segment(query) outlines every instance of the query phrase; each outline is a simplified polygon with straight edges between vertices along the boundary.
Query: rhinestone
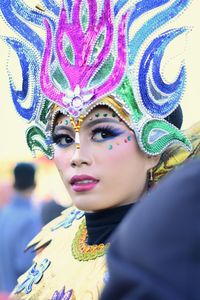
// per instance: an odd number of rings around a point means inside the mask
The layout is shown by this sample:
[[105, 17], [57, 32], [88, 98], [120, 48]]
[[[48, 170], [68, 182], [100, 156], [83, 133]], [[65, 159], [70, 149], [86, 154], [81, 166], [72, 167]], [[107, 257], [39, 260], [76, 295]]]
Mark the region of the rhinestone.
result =
[[72, 107], [75, 109], [81, 109], [83, 107], [83, 103], [82, 98], [81, 98], [78, 96], [77, 96], [73, 98], [72, 103]]

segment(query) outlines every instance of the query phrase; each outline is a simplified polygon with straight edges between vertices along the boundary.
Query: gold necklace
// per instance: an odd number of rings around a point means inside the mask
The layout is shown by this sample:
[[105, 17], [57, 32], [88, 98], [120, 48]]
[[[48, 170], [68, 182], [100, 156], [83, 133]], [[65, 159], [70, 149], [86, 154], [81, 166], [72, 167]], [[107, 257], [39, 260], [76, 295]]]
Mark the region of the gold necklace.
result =
[[86, 220], [84, 219], [79, 227], [79, 228], [72, 243], [72, 253], [75, 259], [76, 259], [80, 261], [85, 261], [92, 260], [96, 259], [96, 258], [104, 255], [108, 248], [109, 247], [109, 243], [105, 244], [102, 243], [97, 245], [88, 245], [86, 242], [88, 234], [87, 235]]

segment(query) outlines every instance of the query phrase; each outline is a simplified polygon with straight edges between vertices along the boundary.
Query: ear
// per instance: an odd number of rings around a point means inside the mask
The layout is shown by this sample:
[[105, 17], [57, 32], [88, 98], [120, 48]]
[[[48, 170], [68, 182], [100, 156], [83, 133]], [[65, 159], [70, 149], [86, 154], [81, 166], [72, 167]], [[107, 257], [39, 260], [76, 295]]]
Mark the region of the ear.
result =
[[161, 155], [158, 155], [154, 156], [148, 156], [147, 158], [148, 170], [152, 169], [153, 168], [159, 163]]

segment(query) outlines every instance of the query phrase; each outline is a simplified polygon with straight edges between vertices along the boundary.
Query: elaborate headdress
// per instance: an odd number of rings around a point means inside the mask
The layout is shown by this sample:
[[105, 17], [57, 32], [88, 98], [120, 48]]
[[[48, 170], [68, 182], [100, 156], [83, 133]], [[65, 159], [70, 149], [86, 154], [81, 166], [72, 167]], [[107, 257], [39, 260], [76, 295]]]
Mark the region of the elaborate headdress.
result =
[[[185, 9], [190, 0], [134, 0], [106, 0], [102, 1], [92, 0], [63, 0], [60, 9], [54, 0], [42, 0], [43, 6], [32, 10], [21, 0], [1, 0], [0, 7], [5, 20], [20, 36], [20, 38], [1, 37], [17, 54], [21, 65], [23, 81], [23, 87], [21, 91], [16, 90], [9, 71], [10, 86], [13, 102], [18, 113], [26, 120], [35, 124], [27, 130], [27, 141], [30, 148], [33, 152], [37, 149], [41, 150], [49, 157], [53, 157], [53, 148], [51, 142], [48, 119], [53, 120], [53, 115], [59, 111], [72, 117], [76, 120], [87, 115], [96, 105], [102, 104], [111, 107], [128, 125], [135, 132], [139, 146], [145, 152], [151, 155], [156, 155], [162, 153], [168, 145], [177, 142], [190, 149], [190, 142], [179, 129], [165, 120], [178, 106], [184, 89], [186, 73], [182, 64], [179, 74], [174, 82], [168, 84], [163, 78], [160, 68], [163, 55], [168, 44], [179, 35], [186, 31], [186, 28], [170, 29], [153, 38], [153, 33], [166, 23]], [[37, 25], [46, 29], [46, 42], [30, 27], [28, 27], [28, 22]], [[148, 16], [138, 29], [134, 31], [136, 20], [146, 14]], [[26, 107], [26, 101], [31, 96], [31, 105]], [[150, 16], [149, 11], [156, 12]]]

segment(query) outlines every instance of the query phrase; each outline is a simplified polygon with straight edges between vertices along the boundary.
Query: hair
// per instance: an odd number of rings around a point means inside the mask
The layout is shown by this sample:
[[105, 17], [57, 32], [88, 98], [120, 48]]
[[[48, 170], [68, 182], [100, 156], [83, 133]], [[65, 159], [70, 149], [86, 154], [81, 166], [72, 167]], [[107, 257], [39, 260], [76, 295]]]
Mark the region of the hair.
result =
[[32, 188], [34, 188], [36, 184], [35, 181], [35, 172], [36, 170], [34, 165], [30, 163], [26, 163], [22, 162], [16, 165], [14, 169], [14, 187], [16, 190], [23, 191]]
[[165, 120], [177, 127], [178, 129], [182, 129], [181, 128], [183, 121], [183, 115], [182, 110], [180, 104], [170, 115], [165, 118]]

